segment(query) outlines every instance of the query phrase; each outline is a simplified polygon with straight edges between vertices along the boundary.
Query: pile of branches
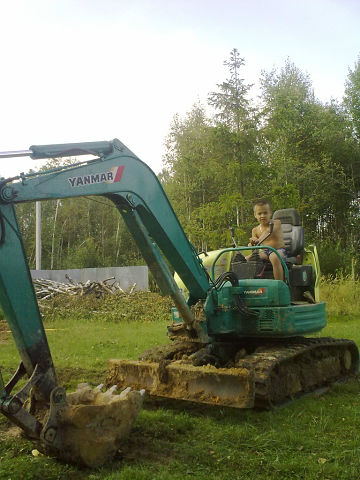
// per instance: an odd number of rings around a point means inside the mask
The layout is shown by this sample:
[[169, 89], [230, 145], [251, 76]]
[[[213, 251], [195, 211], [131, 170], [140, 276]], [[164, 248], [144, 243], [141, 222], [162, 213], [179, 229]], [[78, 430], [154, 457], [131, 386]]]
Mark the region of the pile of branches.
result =
[[39, 300], [47, 300], [59, 295], [66, 295], [71, 296], [78, 295], [83, 296], [92, 293], [98, 298], [102, 297], [107, 294], [116, 295], [131, 295], [134, 291], [137, 283], [134, 283], [128, 292], [124, 291], [114, 277], [109, 278], [102, 281], [97, 281], [75, 282], [67, 275], [65, 275], [69, 283], [56, 282], [52, 280], [39, 278], [33, 280], [36, 295]]

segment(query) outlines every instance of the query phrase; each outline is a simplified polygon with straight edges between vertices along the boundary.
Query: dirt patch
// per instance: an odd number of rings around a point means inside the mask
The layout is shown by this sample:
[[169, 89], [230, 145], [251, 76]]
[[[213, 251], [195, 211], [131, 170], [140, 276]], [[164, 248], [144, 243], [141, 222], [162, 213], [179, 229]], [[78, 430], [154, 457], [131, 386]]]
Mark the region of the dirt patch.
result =
[[0, 439], [3, 441], [9, 440], [21, 437], [23, 434], [22, 430], [19, 427], [11, 425], [7, 428], [4, 428], [6, 429], [0, 431]]
[[2, 332], [8, 330], [9, 330], [9, 328], [7, 322], [4, 320], [0, 320], [0, 332]]
[[179, 360], [197, 351], [203, 345], [193, 342], [185, 342], [179, 341], [164, 345], [156, 346], [144, 352], [139, 356], [139, 360], [143, 361], [160, 362], [168, 360]]
[[10, 336], [9, 327], [6, 321], [4, 320], [0, 320], [0, 343], [4, 343]]

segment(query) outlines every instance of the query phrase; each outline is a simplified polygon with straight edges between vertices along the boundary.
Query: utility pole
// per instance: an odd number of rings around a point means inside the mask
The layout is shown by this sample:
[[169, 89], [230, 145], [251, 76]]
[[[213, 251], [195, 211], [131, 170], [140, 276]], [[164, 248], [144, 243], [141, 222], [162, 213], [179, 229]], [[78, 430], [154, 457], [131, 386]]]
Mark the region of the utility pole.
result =
[[36, 201], [36, 270], [41, 270], [41, 203], [40, 201]]

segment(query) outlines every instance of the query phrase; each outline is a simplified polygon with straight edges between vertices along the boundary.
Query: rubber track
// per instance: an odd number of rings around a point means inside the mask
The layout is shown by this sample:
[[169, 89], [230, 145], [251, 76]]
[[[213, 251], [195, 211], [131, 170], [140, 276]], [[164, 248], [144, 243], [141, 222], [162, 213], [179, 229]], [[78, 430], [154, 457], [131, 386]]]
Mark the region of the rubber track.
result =
[[[257, 348], [256, 352], [247, 356], [238, 364], [252, 370], [255, 375], [255, 408], [270, 408], [340, 380], [345, 379], [356, 374], [358, 370], [359, 354], [356, 344], [350, 340], [327, 338], [310, 338], [298, 337], [282, 343], [266, 344]], [[351, 366], [346, 369], [344, 361], [345, 351], [351, 352]]]
[[[295, 337], [288, 339], [248, 339], [243, 346], [250, 346], [253, 352], [236, 362], [235, 367], [243, 367], [253, 372], [255, 384], [255, 408], [268, 409], [341, 380], [350, 378], [358, 372], [359, 362], [359, 354], [357, 346], [353, 341], [344, 339], [334, 339], [330, 337], [315, 338]], [[139, 359], [157, 362], [165, 367], [173, 360], [190, 355], [202, 346], [186, 342], [177, 342], [166, 346], [155, 347], [142, 355]], [[349, 365], [345, 366], [344, 356], [347, 351]]]

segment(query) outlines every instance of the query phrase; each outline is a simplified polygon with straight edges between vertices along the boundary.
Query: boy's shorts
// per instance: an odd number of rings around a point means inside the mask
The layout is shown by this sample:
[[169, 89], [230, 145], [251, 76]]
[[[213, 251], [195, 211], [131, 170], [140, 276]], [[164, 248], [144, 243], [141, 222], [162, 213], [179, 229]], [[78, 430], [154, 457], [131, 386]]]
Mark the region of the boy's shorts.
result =
[[[284, 260], [286, 260], [287, 256], [286, 249], [284, 248], [280, 248], [275, 250], [282, 253], [284, 257]], [[263, 252], [269, 259], [270, 254], [273, 253], [273, 250], [267, 249], [262, 249], [261, 252]]]

